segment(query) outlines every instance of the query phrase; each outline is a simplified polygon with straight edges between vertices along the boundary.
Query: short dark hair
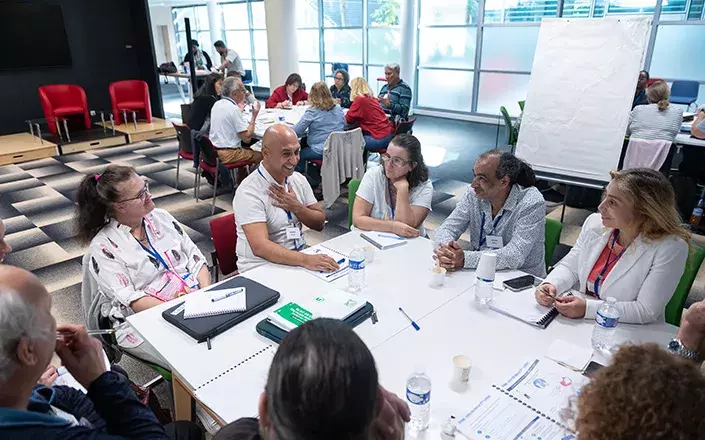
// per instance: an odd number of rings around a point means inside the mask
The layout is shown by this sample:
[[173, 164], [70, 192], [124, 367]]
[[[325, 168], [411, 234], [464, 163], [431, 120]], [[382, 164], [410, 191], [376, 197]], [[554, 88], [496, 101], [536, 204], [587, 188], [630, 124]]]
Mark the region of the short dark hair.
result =
[[195, 46], [198, 47], [200, 46], [197, 40], [193, 39], [191, 41], [191, 46]]
[[214, 47], [219, 48], [224, 48], [226, 47], [225, 43], [221, 40], [219, 40], [214, 43]]
[[223, 81], [223, 74], [213, 72], [207, 76], [204, 83], [197, 91], [194, 95], [194, 98], [196, 98], [204, 95], [211, 96], [218, 98], [218, 93], [216, 92], [215, 85], [218, 81]]
[[429, 172], [422, 154], [420, 141], [414, 136], [408, 133], [404, 133], [396, 136], [391, 140], [390, 144], [403, 148], [407, 151], [410, 161], [416, 165], [407, 175], [407, 179], [409, 183], [409, 189], [413, 189], [420, 184], [428, 180]]
[[297, 73], [291, 73], [287, 78], [285, 84], [286, 86], [294, 84], [298, 84], [298, 87], [301, 88], [303, 83], [302, 80], [301, 76]]
[[339, 320], [321, 318], [309, 321], [289, 333], [278, 348], [270, 367], [266, 389], [269, 421], [277, 439], [340, 440], [362, 440], [368, 438], [377, 408], [378, 376], [373, 356], [367, 347], [351, 327]]
[[496, 171], [496, 178], [501, 179], [506, 176], [509, 177], [510, 184], [517, 184], [523, 187], [530, 187], [536, 185], [536, 178], [533, 170], [530, 165], [523, 160], [508, 152], [503, 152], [496, 150], [491, 150], [482, 154], [479, 158], [498, 157], [498, 163]]
[[650, 77], [649, 72], [645, 70], [641, 70], [640, 73], [640, 74], [643, 73], [645, 74], [647, 80], [651, 78]]
[[349, 82], [349, 73], [344, 69], [336, 69], [333, 75], [334, 77], [339, 73], [343, 76], [344, 84], [348, 84]]

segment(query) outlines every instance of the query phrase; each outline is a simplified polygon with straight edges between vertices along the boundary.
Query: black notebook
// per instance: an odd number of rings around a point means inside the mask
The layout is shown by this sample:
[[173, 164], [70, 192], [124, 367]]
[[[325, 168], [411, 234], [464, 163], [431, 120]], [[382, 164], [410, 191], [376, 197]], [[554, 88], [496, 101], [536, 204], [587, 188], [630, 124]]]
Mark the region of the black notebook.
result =
[[242, 312], [235, 312], [205, 317], [184, 319], [185, 301], [164, 311], [162, 315], [166, 321], [180, 329], [200, 343], [212, 338], [275, 304], [280, 296], [279, 292], [273, 290], [261, 284], [242, 276], [237, 276], [209, 289], [217, 290], [230, 289], [238, 287], [245, 287], [247, 293], [246, 310]]

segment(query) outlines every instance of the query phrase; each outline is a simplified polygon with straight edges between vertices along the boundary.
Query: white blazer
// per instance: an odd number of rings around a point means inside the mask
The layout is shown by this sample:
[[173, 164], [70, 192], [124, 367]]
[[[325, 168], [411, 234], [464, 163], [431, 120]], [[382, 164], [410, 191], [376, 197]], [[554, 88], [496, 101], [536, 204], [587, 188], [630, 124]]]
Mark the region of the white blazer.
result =
[[[671, 236], [653, 241], [639, 235], [627, 249], [603, 281], [599, 292], [601, 298], [614, 297], [620, 314], [620, 322], [645, 324], [659, 320], [663, 321], [665, 307], [672, 296], [684, 271], [688, 253], [688, 246], [682, 238]], [[600, 214], [596, 213], [589, 216], [584, 223], [576, 244], [544, 280], [555, 285], [559, 293], [572, 289], [585, 293], [588, 276], [608, 241], [613, 230], [603, 226]], [[586, 296], [587, 304], [585, 319], [594, 319], [603, 301]]]

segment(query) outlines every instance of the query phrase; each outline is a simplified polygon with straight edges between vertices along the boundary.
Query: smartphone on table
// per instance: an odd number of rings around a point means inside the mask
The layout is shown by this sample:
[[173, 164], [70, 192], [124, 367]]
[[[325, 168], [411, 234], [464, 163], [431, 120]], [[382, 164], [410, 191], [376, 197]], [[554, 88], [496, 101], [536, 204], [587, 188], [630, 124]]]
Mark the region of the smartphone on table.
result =
[[503, 286], [510, 290], [517, 292], [528, 288], [534, 286], [535, 282], [535, 277], [531, 275], [526, 275], [515, 278], [507, 280], [503, 282]]

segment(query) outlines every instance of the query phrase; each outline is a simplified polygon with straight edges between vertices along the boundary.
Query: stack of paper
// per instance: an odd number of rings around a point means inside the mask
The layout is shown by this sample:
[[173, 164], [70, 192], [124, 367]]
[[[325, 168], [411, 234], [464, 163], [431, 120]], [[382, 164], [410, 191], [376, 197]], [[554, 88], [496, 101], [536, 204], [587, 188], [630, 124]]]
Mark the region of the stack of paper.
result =
[[563, 340], [557, 339], [549, 347], [546, 354], [546, 357], [555, 361], [559, 364], [564, 366], [572, 370], [583, 372], [591, 360], [593, 352], [591, 347], [581, 347]]
[[301, 304], [293, 302], [291, 302], [279, 308], [268, 314], [269, 320], [281, 329], [289, 331], [310, 320], [323, 317], [344, 320], [359, 310], [366, 304], [366, 300], [358, 296], [348, 292], [340, 290], [336, 290], [328, 294], [314, 298]]
[[381, 250], [383, 250], [403, 245], [407, 243], [407, 239], [399, 236], [395, 234], [386, 232], [368, 231], [363, 231], [360, 235], [361, 237], [374, 245]]
[[246, 311], [246, 287], [238, 287], [233, 289], [211, 290], [203, 292], [198, 292], [194, 294], [186, 297], [184, 315], [184, 319], [196, 318], [208, 316], [214, 316], [229, 313]]

